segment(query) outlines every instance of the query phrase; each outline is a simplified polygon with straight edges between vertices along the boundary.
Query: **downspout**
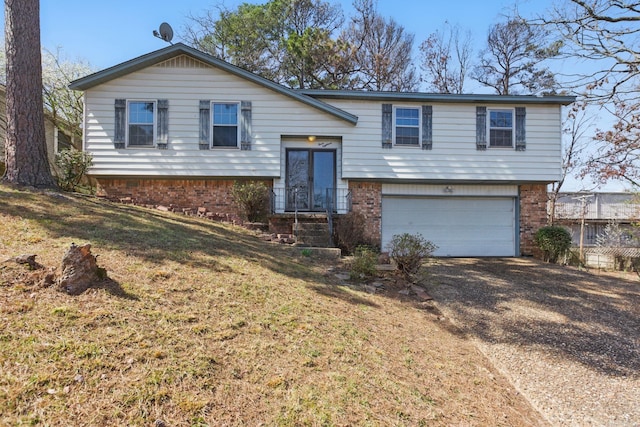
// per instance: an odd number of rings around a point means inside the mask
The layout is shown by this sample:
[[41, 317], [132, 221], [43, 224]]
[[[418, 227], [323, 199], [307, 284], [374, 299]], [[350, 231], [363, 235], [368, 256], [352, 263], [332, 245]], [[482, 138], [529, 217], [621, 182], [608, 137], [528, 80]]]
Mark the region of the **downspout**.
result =
[[294, 237], [297, 244], [298, 236], [298, 186], [294, 187], [294, 207], [295, 205], [294, 214], [294, 230], [293, 228]]

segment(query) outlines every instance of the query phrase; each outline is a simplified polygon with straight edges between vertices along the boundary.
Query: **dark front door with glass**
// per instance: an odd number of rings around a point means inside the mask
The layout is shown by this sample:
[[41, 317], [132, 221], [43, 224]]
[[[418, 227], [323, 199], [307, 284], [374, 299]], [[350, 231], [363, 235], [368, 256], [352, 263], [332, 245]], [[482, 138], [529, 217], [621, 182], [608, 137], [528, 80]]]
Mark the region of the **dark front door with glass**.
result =
[[286, 211], [324, 211], [327, 207], [327, 194], [330, 198], [333, 191], [327, 191], [335, 188], [335, 150], [293, 149], [289, 149], [286, 153], [287, 168], [286, 179]]

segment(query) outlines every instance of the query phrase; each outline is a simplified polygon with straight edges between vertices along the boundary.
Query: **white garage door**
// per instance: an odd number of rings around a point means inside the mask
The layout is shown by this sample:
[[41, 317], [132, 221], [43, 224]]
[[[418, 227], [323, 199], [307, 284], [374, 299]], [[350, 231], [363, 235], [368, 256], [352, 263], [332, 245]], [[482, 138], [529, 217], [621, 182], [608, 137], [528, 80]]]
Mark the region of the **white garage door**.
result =
[[400, 197], [384, 196], [382, 202], [382, 242], [384, 250], [394, 234], [409, 233], [421, 233], [424, 238], [433, 242], [439, 247], [434, 256], [516, 256], [516, 242], [515, 199], [510, 197]]

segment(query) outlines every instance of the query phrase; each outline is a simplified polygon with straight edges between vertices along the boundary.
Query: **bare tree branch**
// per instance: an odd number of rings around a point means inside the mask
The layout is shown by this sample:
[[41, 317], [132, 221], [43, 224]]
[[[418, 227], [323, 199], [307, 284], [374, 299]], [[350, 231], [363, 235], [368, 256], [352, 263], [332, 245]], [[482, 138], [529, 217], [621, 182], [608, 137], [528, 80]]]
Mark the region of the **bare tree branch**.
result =
[[548, 43], [546, 30], [541, 27], [533, 26], [523, 19], [517, 17], [492, 26], [487, 37], [487, 46], [481, 53], [478, 65], [473, 69], [472, 77], [482, 84], [492, 88], [500, 95], [524, 93], [528, 94], [547, 93], [555, 93], [557, 85], [554, 75], [549, 69], [541, 65], [541, 62], [556, 55], [559, 46], [555, 43]]

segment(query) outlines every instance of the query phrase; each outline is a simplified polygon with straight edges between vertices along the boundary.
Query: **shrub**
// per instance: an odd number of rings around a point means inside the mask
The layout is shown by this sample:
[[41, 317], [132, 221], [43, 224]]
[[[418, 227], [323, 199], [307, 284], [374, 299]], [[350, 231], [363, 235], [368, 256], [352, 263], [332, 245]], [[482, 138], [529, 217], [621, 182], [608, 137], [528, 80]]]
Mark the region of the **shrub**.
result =
[[80, 151], [72, 148], [62, 150], [55, 155], [55, 164], [58, 170], [58, 175], [57, 179], [59, 187], [66, 191], [73, 191], [77, 188], [84, 177], [87, 171], [93, 165], [93, 159], [91, 154], [86, 152]]
[[363, 215], [358, 212], [350, 212], [340, 217], [335, 226], [334, 233], [334, 242], [337, 247], [347, 254], [355, 254], [356, 248], [362, 245], [368, 245], [369, 243], [365, 230], [366, 230], [366, 221]]
[[268, 212], [269, 192], [269, 187], [262, 182], [243, 182], [235, 181], [231, 191], [231, 196], [234, 203], [239, 210], [242, 217], [250, 222], [265, 222]]
[[350, 276], [351, 280], [359, 280], [374, 277], [377, 273], [376, 267], [378, 255], [377, 251], [369, 246], [365, 245], [359, 245], [354, 252], [354, 259], [351, 267]]
[[544, 260], [548, 262], [555, 263], [557, 262], [558, 258], [568, 253], [572, 241], [570, 233], [564, 228], [560, 226], [546, 226], [539, 229], [534, 236], [534, 242], [543, 252]]
[[413, 235], [406, 233], [394, 235], [388, 245], [389, 255], [392, 260], [397, 264], [397, 268], [401, 271], [410, 279], [417, 273], [425, 259], [431, 256], [438, 247], [432, 242], [427, 240], [419, 233]]

